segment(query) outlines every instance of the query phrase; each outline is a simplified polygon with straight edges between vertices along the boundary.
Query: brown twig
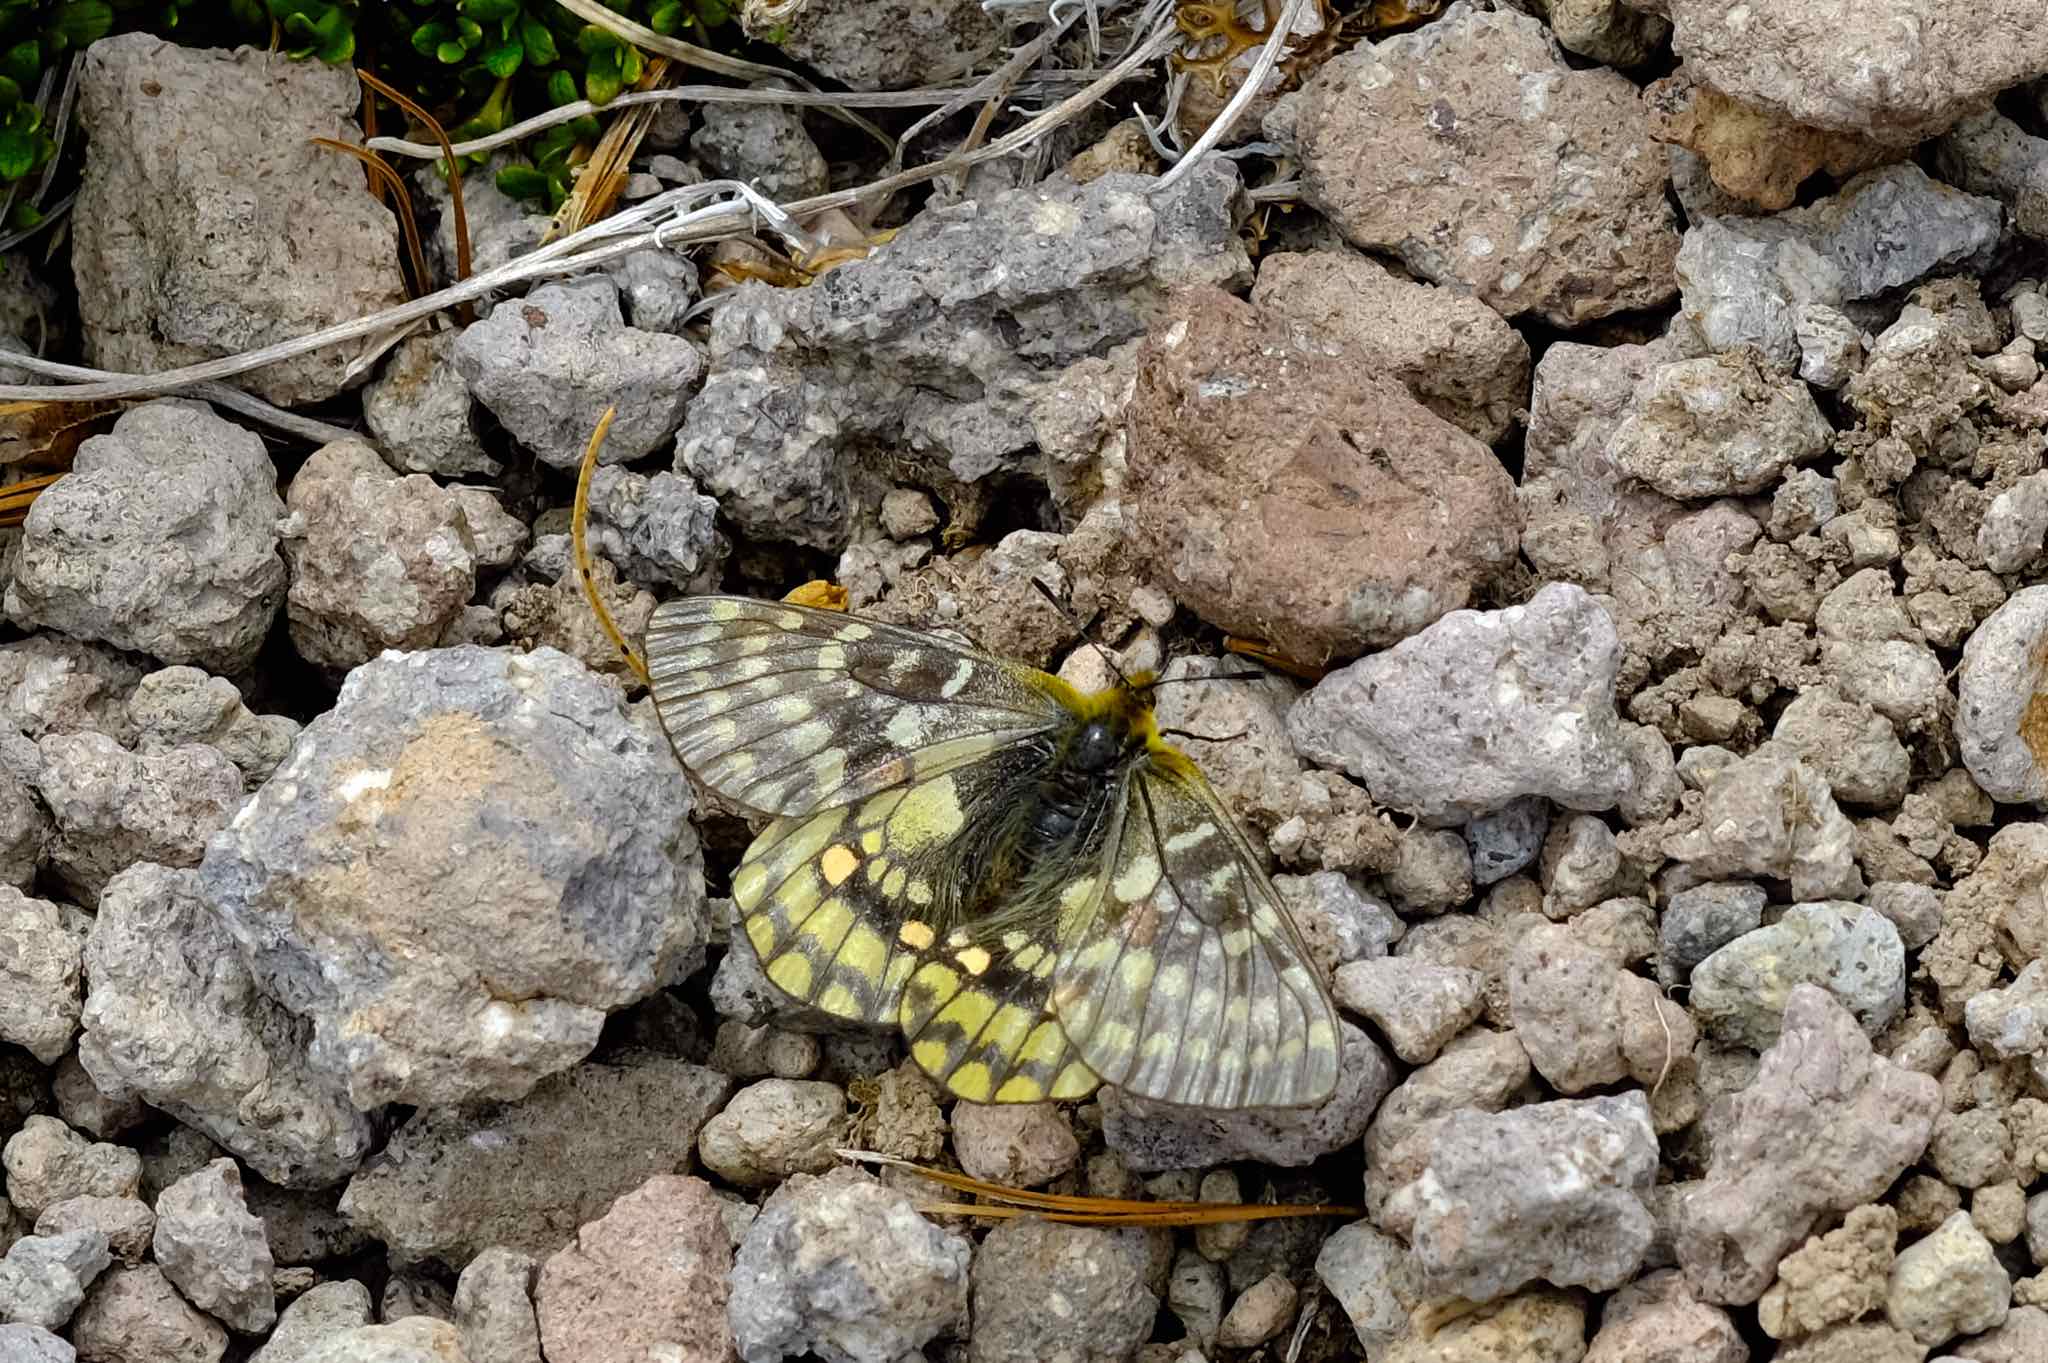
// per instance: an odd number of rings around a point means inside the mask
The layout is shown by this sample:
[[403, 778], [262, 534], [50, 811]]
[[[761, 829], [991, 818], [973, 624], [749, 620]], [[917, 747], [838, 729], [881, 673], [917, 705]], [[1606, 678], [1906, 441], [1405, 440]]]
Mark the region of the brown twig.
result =
[[[471, 244], [464, 203], [461, 168], [451, 140], [439, 121], [420, 105], [366, 70], [357, 70], [358, 78], [373, 91], [389, 99], [427, 128], [443, 151], [448, 171], [456, 255], [456, 283], [468, 278], [471, 270]], [[465, 302], [457, 308], [458, 316], [464, 323], [474, 320], [474, 306]]]
[[362, 161], [373, 183], [393, 197], [413, 274], [415, 288], [412, 297], [417, 298], [431, 292], [431, 280], [410, 199], [396, 171], [375, 154], [361, 147], [334, 139], [316, 136], [312, 141], [318, 146], [350, 155]]
[[571, 535], [574, 560], [584, 594], [600, 626], [641, 682], [651, 688], [651, 678], [645, 663], [628, 644], [604, 604], [596, 584], [586, 539], [589, 484], [603, 443], [616, 413], [616, 407], [608, 407], [599, 420], [588, 443], [580, 465], [572, 513]]

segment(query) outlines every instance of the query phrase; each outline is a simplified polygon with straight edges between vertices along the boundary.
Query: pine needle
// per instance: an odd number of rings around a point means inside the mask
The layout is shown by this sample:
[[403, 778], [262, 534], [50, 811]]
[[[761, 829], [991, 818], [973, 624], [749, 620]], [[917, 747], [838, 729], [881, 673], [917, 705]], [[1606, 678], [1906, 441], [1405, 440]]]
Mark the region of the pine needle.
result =
[[651, 687], [651, 677], [643, 661], [628, 644], [604, 604], [595, 582], [586, 537], [588, 488], [603, 443], [616, 413], [616, 407], [608, 407], [599, 420], [588, 443], [580, 466], [572, 513], [571, 533], [574, 562], [587, 601], [600, 626], [641, 682]]
[[1307, 1217], [1363, 1217], [1363, 1208], [1342, 1205], [1258, 1204], [1133, 1200], [1046, 1193], [1011, 1188], [876, 1152], [841, 1149], [834, 1152], [844, 1159], [902, 1168], [947, 1187], [1008, 1205], [941, 1203], [922, 1209], [929, 1213], [1004, 1219], [1034, 1214], [1059, 1223], [1106, 1226], [1186, 1226]]

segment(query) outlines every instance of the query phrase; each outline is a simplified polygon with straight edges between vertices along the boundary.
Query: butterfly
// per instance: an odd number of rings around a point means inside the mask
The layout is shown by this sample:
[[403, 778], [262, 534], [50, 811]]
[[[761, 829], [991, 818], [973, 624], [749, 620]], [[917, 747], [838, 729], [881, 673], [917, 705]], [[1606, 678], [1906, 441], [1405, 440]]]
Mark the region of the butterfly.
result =
[[678, 757], [700, 781], [730, 801], [772, 819], [747, 848], [731, 880], [737, 919], [771, 983], [792, 998], [838, 1018], [899, 1027], [918, 1066], [955, 1096], [982, 1104], [1083, 1098], [1105, 1082], [1144, 1099], [1217, 1109], [1320, 1104], [1335, 1090], [1339, 1045], [1336, 1011], [1261, 861], [1191, 760], [1161, 737], [1150, 706], [1151, 673], [1085, 695], [1054, 675], [900, 627], [800, 605], [725, 595], [672, 600], [655, 611], [644, 639], [653, 701]]

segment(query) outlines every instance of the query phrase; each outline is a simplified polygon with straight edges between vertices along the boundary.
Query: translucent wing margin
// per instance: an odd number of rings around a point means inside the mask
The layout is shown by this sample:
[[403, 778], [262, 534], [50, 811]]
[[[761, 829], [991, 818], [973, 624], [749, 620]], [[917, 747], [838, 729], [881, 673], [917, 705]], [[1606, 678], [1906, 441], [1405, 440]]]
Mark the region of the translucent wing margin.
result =
[[727, 798], [765, 814], [791, 816], [862, 799], [957, 765], [1004, 743], [1045, 731], [1066, 713], [1052, 694], [1032, 684], [1033, 670], [904, 629], [805, 607], [738, 597], [704, 596], [666, 602], [652, 616], [645, 640], [654, 704], [679, 758], [700, 779]]
[[1052, 1007], [1083, 1062], [1110, 1084], [1138, 1096], [1176, 1104], [1222, 1108], [1317, 1105], [1333, 1093], [1339, 1056], [1336, 1012], [1298, 934], [1256, 856], [1191, 763], [1172, 753], [1156, 756], [1132, 778], [1105, 863], [1106, 877], [1088, 901], [1063, 918], [1051, 994]]

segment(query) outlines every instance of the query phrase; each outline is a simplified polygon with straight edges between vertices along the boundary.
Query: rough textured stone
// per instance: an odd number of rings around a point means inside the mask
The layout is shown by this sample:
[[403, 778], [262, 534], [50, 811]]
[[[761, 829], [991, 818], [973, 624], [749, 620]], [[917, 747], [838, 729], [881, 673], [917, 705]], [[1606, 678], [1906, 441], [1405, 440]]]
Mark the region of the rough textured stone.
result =
[[1800, 366], [1802, 355], [1798, 334], [1803, 309], [1816, 304], [1837, 309], [1906, 286], [1941, 268], [1969, 263], [1996, 245], [2003, 215], [1997, 201], [1964, 194], [1936, 182], [1910, 162], [1866, 172], [1820, 203], [1764, 218], [1709, 218], [1688, 230], [1676, 263], [1685, 316], [1712, 350], [1757, 347], [1771, 366], [1789, 374]]
[[1246, 1158], [1285, 1168], [1302, 1167], [1357, 1140], [1395, 1079], [1391, 1060], [1362, 1030], [1340, 1020], [1341, 1053], [1336, 1091], [1324, 1105], [1308, 1109], [1246, 1109], [1235, 1112], [1215, 1112], [1148, 1102], [1110, 1088], [1101, 1095], [1105, 1141], [1133, 1169], [1144, 1172], [1208, 1166]]
[[[133, 32], [94, 44], [80, 71], [78, 112], [91, 144], [80, 185], [72, 257], [88, 358], [97, 367], [148, 374], [293, 339], [403, 302], [395, 220], [363, 187], [359, 167], [312, 144], [317, 136], [357, 145], [363, 137], [353, 118], [361, 93], [349, 70], [316, 62], [281, 65], [258, 46], [229, 51], [185, 47]], [[321, 401], [358, 382], [330, 350], [272, 364], [240, 377], [240, 384], [282, 406]]]
[[250, 1213], [243, 1198], [240, 1172], [232, 1160], [221, 1158], [164, 1189], [157, 1198], [153, 1248], [157, 1264], [183, 1297], [240, 1333], [257, 1334], [268, 1330], [277, 1321], [272, 1276], [275, 1266], [262, 1222]]
[[1470, 600], [1476, 588], [1511, 559], [1516, 545], [1512, 482], [1489, 449], [1425, 409], [1363, 353], [1291, 337], [1286, 315], [1201, 289], [1178, 298], [1142, 346], [1131, 409], [1126, 498], [1136, 556], [1180, 603], [1220, 628], [1269, 641], [1291, 657], [1313, 664], [1405, 637]]
[[46, 1065], [54, 1064], [67, 1052], [76, 1033], [82, 1002], [82, 958], [89, 919], [67, 906], [29, 897], [11, 886], [0, 886], [0, 1041], [21, 1046]]
[[1682, 69], [1652, 84], [1644, 94], [1651, 111], [1652, 136], [1698, 155], [1691, 159], [1711, 181], [1712, 193], [1689, 198], [1678, 156], [1674, 156], [1674, 177], [1690, 218], [1745, 215], [1759, 209], [1773, 212], [1793, 207], [1801, 187], [1817, 170], [1841, 180], [1893, 157], [1894, 151], [1854, 132], [1832, 132], [1806, 126], [1699, 84], [1688, 69]]
[[2033, 1061], [2037, 1070], [2048, 1070], [2048, 1022], [2048, 961], [2036, 960], [2028, 963], [2009, 987], [1982, 992], [1966, 1001], [1964, 1016], [1971, 1043], [1984, 1056], [2002, 1060], [2025, 1057]]
[[475, 398], [544, 463], [563, 469], [576, 469], [600, 417], [609, 406], [618, 410], [599, 458], [608, 463], [632, 462], [649, 454], [675, 431], [704, 364], [694, 344], [681, 337], [626, 326], [615, 283], [601, 273], [539, 286], [523, 297], [499, 303], [487, 317], [465, 329], [455, 343], [451, 361]]
[[461, 1333], [455, 1325], [433, 1317], [414, 1315], [379, 1325], [365, 1325], [319, 1340], [300, 1358], [299, 1363], [474, 1363], [463, 1350]]
[[1957, 684], [1956, 734], [1962, 759], [1978, 786], [1995, 800], [2020, 803], [2048, 800], [2048, 777], [2030, 745], [2037, 697], [2048, 685], [2042, 671], [2040, 642], [2048, 633], [2048, 586], [2033, 586], [2017, 591], [1978, 626], [1965, 644]]
[[114, 1259], [130, 1267], [141, 1262], [150, 1247], [156, 1217], [149, 1206], [138, 1198], [83, 1195], [52, 1204], [36, 1218], [34, 1233], [39, 1236], [59, 1236], [71, 1231], [90, 1230], [103, 1236]]
[[1411, 1065], [1426, 1063], [1482, 1012], [1482, 976], [1477, 972], [1457, 967], [1383, 958], [1351, 962], [1338, 969], [1332, 991], [1339, 1005], [1373, 1022], [1402, 1060]]
[[[650, 478], [608, 465], [594, 470], [589, 487], [587, 541], [591, 553], [611, 559], [629, 581], [649, 587], [669, 586], [686, 595], [716, 590], [730, 545], [716, 527], [718, 502], [700, 493], [690, 478], [665, 471]], [[563, 571], [570, 571], [567, 537], [562, 535]], [[549, 541], [535, 546], [538, 553]]]
[[84, 957], [91, 985], [85, 1004], [79, 1058], [94, 1084], [110, 1095], [136, 1095], [203, 1131], [274, 1182], [305, 1187], [332, 1184], [352, 1173], [373, 1143], [370, 1122], [348, 1102], [338, 1081], [308, 1065], [305, 1050], [311, 1028], [259, 991], [232, 938], [202, 894], [197, 873], [142, 863], [114, 878], [102, 896]]
[[1368, 1359], [1380, 1358], [1387, 1347], [1407, 1332], [1410, 1312], [1424, 1299], [1420, 1268], [1412, 1252], [1398, 1240], [1365, 1220], [1341, 1227], [1324, 1242], [1315, 1258], [1314, 1272], [1344, 1310]]
[[952, 82], [977, 65], [1002, 39], [1000, 23], [974, 0], [816, 0], [805, 6], [748, 3], [738, 7], [750, 38], [770, 37], [792, 58], [857, 90], [895, 89]]
[[1806, 1235], [1820, 1216], [1871, 1202], [1925, 1151], [1940, 1101], [1938, 1082], [1877, 1057], [1854, 1017], [1816, 984], [1800, 984], [1788, 996], [1781, 1038], [1764, 1054], [1754, 1082], [1732, 1097], [1714, 1143], [1712, 1168], [1680, 1203], [1676, 1255], [1692, 1289], [1704, 1300], [1734, 1304], [1753, 1302], [1764, 1293], [1780, 1259]]
[[1889, 1322], [1931, 1349], [1958, 1335], [1978, 1334], [2004, 1321], [2012, 1294], [2012, 1284], [1992, 1245], [1960, 1210], [1928, 1235], [1901, 1250], [1891, 1268], [1885, 1311]]
[[[1212, 159], [1165, 196], [1151, 197], [1149, 178], [1112, 173], [1083, 186], [1055, 182], [920, 213], [881, 250], [837, 268], [802, 290], [746, 283], [712, 316], [710, 371], [678, 437], [676, 470], [689, 472], [742, 532], [752, 537], [838, 550], [851, 539], [857, 506], [851, 481], [870, 464], [892, 485], [911, 477], [964, 508], [987, 495], [969, 486], [999, 471], [1022, 471], [1035, 455], [1035, 397], [1069, 365], [1142, 334], [1176, 284], [1243, 285], [1251, 271], [1233, 226], [1241, 189], [1234, 166]], [[878, 31], [870, 14], [861, 21], [862, 46]]]
[[[367, 1287], [351, 1279], [319, 1283], [285, 1307], [266, 1344], [252, 1356], [250, 1363], [303, 1363], [331, 1338], [344, 1336], [371, 1322], [371, 1301]], [[473, 1358], [469, 1363], [484, 1363]]]
[[496, 475], [502, 466], [486, 452], [473, 427], [471, 394], [451, 363], [456, 332], [443, 331], [411, 335], [397, 345], [378, 376], [363, 393], [364, 419], [385, 458], [400, 472], [459, 477], [469, 474]]
[[1158, 1300], [1146, 1282], [1148, 1253], [1141, 1233], [1062, 1225], [1029, 1219], [1001, 1223], [989, 1232], [975, 1257], [973, 1276], [973, 1329], [968, 1348], [969, 1363], [1114, 1363], [1127, 1358], [1150, 1331]]
[[0, 1358], [9, 1363], [74, 1363], [78, 1355], [70, 1344], [39, 1326], [25, 1323], [0, 1323]]
[[207, 840], [227, 824], [242, 800], [244, 782], [241, 773], [218, 751], [198, 744], [133, 754], [102, 733], [47, 734], [37, 746], [41, 762], [35, 786], [50, 810], [56, 827], [45, 856], [56, 877], [85, 904], [96, 904], [111, 877], [124, 868], [143, 861], [190, 868], [199, 862]]
[[1519, 1363], [1577, 1363], [1585, 1352], [1586, 1308], [1582, 1295], [1546, 1289], [1533, 1289], [1460, 1315], [1454, 1306], [1434, 1328], [1418, 1328], [1394, 1343], [1383, 1357], [1383, 1363], [1435, 1363], [1439, 1360], [1488, 1360], [1512, 1358]]
[[1851, 903], [1830, 901], [1794, 905], [1776, 922], [1738, 937], [1699, 963], [1692, 972], [1690, 1003], [1703, 1028], [1722, 1042], [1763, 1050], [1777, 1040], [1783, 1008], [1792, 990], [1801, 983], [1818, 984], [1849, 1009], [1870, 1036], [1880, 1034], [1905, 1004], [1906, 965], [1903, 945], [1891, 921], [1873, 909]]
[[[692, 1363], [720, 1363], [734, 1356], [733, 1332], [727, 1318], [732, 1252], [716, 1196], [703, 1180], [662, 1175], [619, 1198], [605, 1215], [580, 1227], [573, 1243], [551, 1256], [541, 1270], [537, 1290], [540, 1342], [550, 1363], [636, 1363], [640, 1360], [672, 1357]], [[503, 1352], [479, 1353], [473, 1345], [470, 1352], [477, 1359], [504, 1360]]]
[[[478, 1255], [462, 1270], [451, 1304], [453, 1319], [461, 1332], [465, 1351], [472, 1360], [494, 1363], [542, 1363], [541, 1337], [533, 1294], [537, 1264], [533, 1257], [497, 1246]], [[575, 1355], [567, 1346], [557, 1354], [558, 1361]], [[633, 1290], [643, 1290], [646, 1284], [635, 1281]]]
[[1682, 1071], [1697, 1034], [1691, 1017], [1649, 980], [1631, 973], [1614, 956], [1589, 940], [1579, 925], [1540, 924], [1527, 930], [1513, 946], [1507, 974], [1508, 1007], [1517, 1035], [1533, 1066], [1561, 1093], [1578, 1094], [1631, 1077], [1646, 1086], [1658, 1086], [1677, 1069]]
[[1779, 1262], [1776, 1280], [1758, 1302], [1758, 1319], [1765, 1332], [1776, 1339], [1793, 1338], [1859, 1318], [1884, 1307], [1899, 1227], [1897, 1213], [1889, 1206], [1866, 1206], [1851, 1210], [1842, 1226], [1811, 1239]]
[[1080, 1159], [1080, 1145], [1062, 1110], [1053, 1104], [978, 1104], [961, 1101], [954, 1105], [951, 1114], [953, 1148], [963, 1171], [973, 1177], [1010, 1187], [1027, 1188], [1040, 1187], [1073, 1168]]
[[112, 1269], [100, 1279], [71, 1324], [71, 1339], [87, 1363], [220, 1363], [228, 1343], [227, 1330], [186, 1303], [157, 1266]]
[[1458, 1113], [1435, 1129], [1419, 1177], [1393, 1193], [1383, 1213], [1387, 1228], [1410, 1239], [1427, 1289], [1476, 1301], [1496, 1300], [1533, 1280], [1609, 1291], [1633, 1278], [1651, 1241], [1651, 1219], [1641, 1200], [1656, 1179], [1658, 1151], [1646, 1096], [1636, 1091], [1623, 1096], [1535, 1104], [1499, 1114]]
[[1864, 887], [1855, 859], [1855, 829], [1835, 803], [1826, 781], [1792, 754], [1767, 746], [1745, 759], [1731, 762], [1713, 772], [1705, 785], [1698, 826], [1664, 839], [1662, 851], [1683, 865], [1665, 873], [1665, 888], [1673, 893], [1703, 882], [1764, 877], [1786, 880], [1798, 900], [1856, 899]]
[[835, 1151], [846, 1143], [849, 1122], [845, 1093], [836, 1085], [822, 1082], [767, 1079], [740, 1090], [723, 1109], [706, 1124], [699, 1138], [699, 1155], [707, 1168], [728, 1182], [744, 1187], [770, 1186], [797, 1172], [824, 1174], [838, 1163]]
[[1603, 1306], [1599, 1327], [1587, 1349], [1583, 1363], [1749, 1363], [1751, 1354], [1728, 1311], [1697, 1300], [1686, 1287], [1682, 1274], [1665, 1268], [1648, 1274], [1621, 1288]]
[[518, 1096], [590, 1051], [606, 1013], [659, 989], [706, 933], [699, 857], [686, 783], [666, 744], [624, 714], [618, 693], [571, 659], [547, 649], [523, 656], [468, 646], [382, 657], [351, 672], [333, 708], [306, 727], [291, 757], [212, 844], [199, 873], [208, 895], [249, 958], [262, 989], [313, 1023], [312, 1062], [345, 1078], [351, 1099], [364, 1109], [388, 1101], [433, 1104]]
[[587, 1063], [544, 1080], [522, 1101], [465, 1110], [420, 1110], [395, 1132], [381, 1156], [352, 1180], [340, 1204], [343, 1214], [384, 1242], [396, 1262], [465, 1263], [494, 1245], [539, 1257], [555, 1252], [617, 1197], [655, 1176], [687, 1168], [698, 1133], [730, 1089], [724, 1076], [681, 1060], [649, 1056], [622, 1063]]
[[[853, 1169], [841, 1168], [825, 1176], [795, 1175], [768, 1199], [740, 1242], [732, 1267], [729, 1318], [740, 1356], [748, 1363], [766, 1363], [809, 1352], [830, 1363], [891, 1363], [920, 1351], [926, 1343], [965, 1324], [968, 1310], [970, 1243], [922, 1218], [909, 1198]], [[1141, 1283], [1127, 1282], [1124, 1291], [1143, 1291]], [[990, 1233], [991, 1241], [1011, 1228], [1003, 1225]], [[1149, 1326], [1153, 1307], [1147, 1302], [1144, 1318]]]
[[[1860, 0], [1667, 0], [1674, 50], [1703, 81], [1730, 95], [1815, 127], [1859, 133], [1904, 148], [1940, 132], [2000, 90], [2048, 70], [2048, 43], [2031, 0], [1992, 0], [1964, 11], [1935, 0], [1873, 5]], [[1875, 79], [1870, 62], [1874, 53], [1885, 53], [1886, 79]]]
[[[1289, 714], [1288, 731], [1298, 750], [1319, 764], [1339, 768], [1365, 784], [1377, 802], [1436, 822], [1494, 810], [1526, 795], [1539, 795], [1571, 809], [1609, 809], [1631, 785], [1630, 768], [1613, 705], [1619, 648], [1611, 617], [1589, 594], [1574, 586], [1550, 583], [1526, 605], [1493, 612], [1456, 611], [1413, 638], [1325, 677]], [[1445, 733], [1465, 736], [1447, 750]]]
[[36, 1114], [27, 1116], [0, 1150], [0, 1164], [5, 1164], [7, 1197], [19, 1213], [33, 1221], [49, 1206], [79, 1196], [124, 1197], [134, 1195], [140, 1184], [140, 1157], [132, 1150], [111, 1144], [89, 1142], [52, 1117]]
[[1262, 259], [1251, 301], [1282, 313], [1370, 365], [1373, 371], [1400, 382], [1422, 406], [1486, 444], [1495, 444], [1512, 429], [1527, 398], [1531, 362], [1527, 343], [1493, 310], [1480, 301], [1446, 288], [1402, 280], [1366, 256], [1349, 251], [1269, 254]]
[[1630, 411], [1615, 432], [1610, 453], [1618, 470], [1673, 498], [1701, 498], [1758, 492], [1772, 485], [1791, 466], [1825, 452], [1834, 433], [1802, 382], [1768, 373], [1751, 353], [1734, 353], [1678, 361], [1657, 368], [1635, 392]]
[[698, 125], [690, 140], [690, 151], [711, 177], [749, 182], [774, 201], [785, 202], [824, 193], [831, 184], [826, 160], [805, 130], [800, 110], [774, 105], [708, 103], [698, 113]]
[[1665, 158], [1649, 135], [1646, 113], [1634, 87], [1616, 71], [1571, 69], [1541, 22], [1526, 15], [1456, 4], [1420, 31], [1360, 46], [1325, 63], [1304, 88], [1265, 119], [1267, 135], [1291, 142], [1300, 158], [1305, 197], [1360, 248], [1394, 251], [1417, 276], [1470, 292], [1510, 319], [1530, 312], [1566, 329], [1615, 312], [1657, 305], [1672, 296], [1671, 265], [1679, 243], [1664, 192]]
[[6, 593], [6, 613], [17, 622], [154, 655], [169, 663], [190, 663], [227, 673], [252, 664], [285, 593], [285, 567], [277, 551], [277, 525], [283, 513], [271, 460], [257, 435], [216, 417], [202, 403], [160, 398], [124, 412], [107, 435], [91, 437], [79, 446], [69, 475], [37, 497], [28, 514]]
[[247, 785], [261, 784], [285, 758], [301, 725], [282, 714], [256, 714], [247, 708], [234, 684], [183, 665], [160, 669], [140, 679], [125, 705], [136, 732], [135, 748], [143, 753], [198, 744], [214, 749], [235, 764]]
[[73, 1317], [88, 1289], [110, 1263], [108, 1238], [99, 1230], [79, 1229], [53, 1235], [33, 1234], [15, 1242], [0, 1261], [0, 1319], [59, 1330]]
[[[1936, 160], [1945, 180], [1971, 192], [1996, 198], [2007, 205], [2017, 231], [2038, 238], [2048, 238], [2048, 139], [2028, 135], [2021, 127], [1992, 109], [1963, 120], [1936, 145]], [[2018, 328], [2030, 340], [2041, 340]]]
[[473, 536], [460, 500], [425, 475], [397, 476], [367, 444], [349, 439], [325, 445], [310, 456], [289, 485], [282, 548], [292, 576], [286, 608], [292, 640], [300, 657], [338, 674], [372, 659], [388, 649], [420, 649], [441, 641], [475, 593], [478, 567]]

